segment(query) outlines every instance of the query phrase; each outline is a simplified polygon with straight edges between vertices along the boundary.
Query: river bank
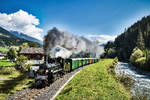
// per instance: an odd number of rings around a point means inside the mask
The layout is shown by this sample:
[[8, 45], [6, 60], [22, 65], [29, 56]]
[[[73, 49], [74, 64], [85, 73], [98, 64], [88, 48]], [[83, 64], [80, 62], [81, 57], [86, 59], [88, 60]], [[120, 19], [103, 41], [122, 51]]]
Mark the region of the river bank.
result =
[[118, 62], [117, 66], [115, 68], [115, 72], [119, 75], [123, 74], [126, 75], [130, 76], [134, 81], [134, 84], [131, 88], [131, 93], [136, 96], [139, 95], [148, 96], [146, 97], [150, 98], [150, 75], [149, 77], [150, 73], [143, 72], [139, 71], [135, 68], [130, 65], [131, 64], [120, 62]]

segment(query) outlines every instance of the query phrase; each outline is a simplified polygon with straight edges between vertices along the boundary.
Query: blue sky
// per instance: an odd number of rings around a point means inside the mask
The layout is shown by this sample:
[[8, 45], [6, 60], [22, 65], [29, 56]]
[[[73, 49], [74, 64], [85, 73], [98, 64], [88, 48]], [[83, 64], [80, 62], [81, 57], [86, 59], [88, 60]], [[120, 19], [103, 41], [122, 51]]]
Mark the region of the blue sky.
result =
[[17, 11], [22, 10], [36, 17], [36, 19], [39, 19], [39, 24], [34, 25], [43, 30], [40, 34], [41, 34], [41, 38], [42, 37], [46, 34], [48, 30], [55, 26], [59, 28], [59, 29], [66, 30], [76, 35], [108, 35], [112, 36], [117, 35], [124, 31], [124, 29], [130, 26], [135, 22], [145, 16], [150, 15], [150, 0], [0, 0], [0, 13], [3, 14], [3, 13], [10, 14], [17, 12]]

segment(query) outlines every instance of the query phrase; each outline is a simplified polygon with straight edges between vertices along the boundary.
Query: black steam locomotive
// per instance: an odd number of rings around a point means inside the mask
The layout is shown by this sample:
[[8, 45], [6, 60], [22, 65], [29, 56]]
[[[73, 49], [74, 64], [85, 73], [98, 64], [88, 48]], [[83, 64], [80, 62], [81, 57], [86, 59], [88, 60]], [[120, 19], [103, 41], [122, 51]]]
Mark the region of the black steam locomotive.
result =
[[49, 85], [51, 83], [56, 79], [54, 78], [56, 78], [61, 75], [63, 75], [63, 71], [64, 59], [63, 59], [59, 57], [60, 58], [46, 58], [43, 64], [40, 65], [38, 70], [34, 70], [34, 77], [35, 81], [34, 86], [37, 88], [42, 88]]

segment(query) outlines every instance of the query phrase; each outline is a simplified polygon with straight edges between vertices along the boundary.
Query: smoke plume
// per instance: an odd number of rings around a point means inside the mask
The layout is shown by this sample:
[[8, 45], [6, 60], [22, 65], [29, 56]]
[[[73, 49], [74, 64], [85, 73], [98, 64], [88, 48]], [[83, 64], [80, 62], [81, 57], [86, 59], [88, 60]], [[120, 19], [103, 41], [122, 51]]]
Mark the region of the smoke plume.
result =
[[[98, 44], [94, 42], [92, 42], [89, 40], [83, 37], [78, 37], [68, 33], [68, 32], [61, 31], [56, 28], [53, 28], [53, 29], [49, 31], [47, 35], [45, 36], [44, 41], [44, 50], [46, 55], [50, 55], [48, 54], [55, 56], [53, 55], [58, 56], [59, 55], [60, 57], [67, 58], [71, 56], [71, 55], [78, 54], [82, 52], [86, 53], [90, 53], [91, 57], [99, 57], [102, 52], [102, 50]], [[55, 54], [56, 52], [56, 55]]]

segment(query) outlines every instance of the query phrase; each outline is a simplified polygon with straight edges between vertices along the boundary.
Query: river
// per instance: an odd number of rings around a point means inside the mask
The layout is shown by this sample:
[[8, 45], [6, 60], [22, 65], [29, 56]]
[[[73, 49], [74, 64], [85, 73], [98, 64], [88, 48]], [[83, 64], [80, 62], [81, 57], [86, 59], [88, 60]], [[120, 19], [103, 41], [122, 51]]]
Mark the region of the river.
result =
[[146, 94], [150, 99], [150, 75], [149, 77], [150, 73], [142, 73], [135, 70], [135, 68], [134, 68], [127, 63], [119, 62], [118, 62], [117, 66], [115, 68], [115, 72], [119, 75], [125, 73], [123, 74], [128, 75], [135, 81], [133, 86], [132, 87], [131, 92], [135, 95], [137, 95], [142, 94], [140, 95]]

